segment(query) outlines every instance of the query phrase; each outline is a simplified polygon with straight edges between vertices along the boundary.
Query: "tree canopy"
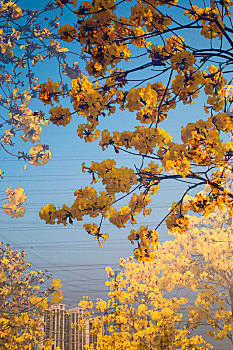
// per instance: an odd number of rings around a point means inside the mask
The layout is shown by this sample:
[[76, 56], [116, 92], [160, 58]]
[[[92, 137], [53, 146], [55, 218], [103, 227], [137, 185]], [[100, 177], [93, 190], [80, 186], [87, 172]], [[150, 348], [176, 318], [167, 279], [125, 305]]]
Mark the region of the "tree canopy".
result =
[[[220, 213], [208, 216], [217, 208], [228, 211], [224, 219], [231, 221], [233, 210], [233, 193], [230, 185], [233, 151], [232, 134], [233, 98], [232, 71], [233, 29], [231, 13], [233, 3], [229, 0], [211, 0], [202, 2], [170, 0], [98, 0], [79, 2], [72, 0], [49, 1], [42, 9], [33, 11], [21, 9], [18, 3], [2, 0], [0, 10], [0, 68], [1, 150], [23, 161], [25, 165], [40, 166], [47, 163], [51, 156], [48, 145], [40, 143], [42, 128], [50, 124], [66, 127], [73, 119], [77, 120], [77, 136], [87, 143], [99, 144], [100, 153], [112, 148], [113, 158], [82, 163], [82, 172], [90, 175], [90, 185], [76, 190], [74, 204], [57, 207], [51, 203], [41, 209], [40, 218], [48, 224], [72, 224], [76, 221], [83, 221], [86, 232], [97, 239], [100, 247], [109, 238], [109, 232], [105, 232], [104, 222], [109, 222], [118, 229], [138, 223], [138, 217], [152, 214], [151, 204], [163, 183], [170, 181], [184, 183], [183, 195], [173, 203], [166, 216], [155, 227], [143, 226], [130, 232], [128, 239], [135, 245], [134, 254], [137, 264], [130, 258], [127, 263], [122, 261], [123, 271], [109, 282], [111, 290], [108, 302], [98, 300], [97, 309], [106, 313], [105, 318], [96, 318], [96, 330], [100, 329], [106, 323], [108, 328], [106, 333], [100, 335], [99, 347], [110, 344], [116, 349], [126, 345], [130, 348], [158, 347], [209, 348], [201, 337], [192, 336], [191, 331], [203, 322], [209, 326], [209, 335], [219, 339], [228, 337], [232, 343], [232, 314], [231, 231], [216, 219]], [[41, 273], [23, 274], [27, 267], [23, 253], [17, 253], [6, 247], [1, 250], [3, 267], [1, 274], [3, 308], [0, 321], [4, 326], [3, 339], [8, 348], [30, 347], [39, 337], [37, 305], [47, 306], [47, 294], [41, 295], [38, 286], [43, 278]], [[24, 216], [26, 195], [21, 187], [14, 189], [10, 187], [6, 189], [7, 201], [4, 205], [5, 212], [12, 217]], [[193, 120], [184, 115], [185, 123], [181, 125], [180, 140], [168, 129], [170, 115], [184, 106], [187, 113], [195, 103], [202, 105], [202, 113]], [[40, 61], [53, 62], [58, 62], [58, 79], [54, 82], [49, 75], [45, 81], [39, 80], [36, 67], [40, 67]], [[133, 127], [123, 131], [124, 124], [112, 130], [105, 127], [109, 119], [121, 113], [131, 114]], [[196, 294], [195, 304], [191, 304], [184, 298], [168, 298], [164, 291], [170, 293], [177, 287], [188, 288]], [[170, 233], [175, 235], [175, 241], [159, 246], [159, 228], [165, 220]], [[135, 166], [121, 165], [118, 155], [124, 153], [131, 155]], [[43, 110], [34, 110], [32, 102], [36, 99], [45, 105]], [[186, 325], [180, 309], [188, 305], [189, 315]], [[75, 56], [80, 56], [86, 64], [81, 73]], [[23, 147], [14, 152], [14, 139], [23, 142]], [[88, 309], [93, 309], [90, 300], [86, 299], [81, 304]], [[69, 13], [69, 24], [64, 22], [63, 13]], [[66, 59], [70, 50], [76, 59]], [[54, 289], [60, 289], [60, 282], [54, 282]], [[16, 288], [13, 298], [9, 297], [12, 288]], [[136, 292], [131, 284], [133, 280], [137, 288]], [[97, 191], [97, 181], [102, 189]], [[1, 169], [0, 178], [5, 177]], [[207, 225], [206, 229], [196, 225]], [[33, 144], [28, 150], [27, 143]], [[55, 295], [60, 298], [60, 291]]]
[[[114, 350], [127, 349], [131, 350], [142, 349], [211, 349], [211, 345], [205, 343], [204, 339], [200, 336], [196, 335], [192, 336], [182, 317], [181, 309], [186, 303], [186, 298], [182, 297], [166, 297], [163, 287], [158, 277], [159, 269], [154, 263], [134, 262], [131, 256], [126, 262], [122, 258], [122, 272], [114, 276], [114, 272], [110, 267], [106, 268], [110, 277], [110, 281], [105, 283], [110, 287], [109, 297], [107, 301], [97, 298], [95, 308], [92, 309], [93, 303], [87, 298], [80, 302], [80, 306], [87, 308], [87, 317], [93, 317], [91, 333], [97, 334], [97, 341], [96, 350], [105, 349]], [[94, 344], [90, 344], [90, 349], [95, 349]]]
[[[4, 246], [1, 242], [0, 249], [0, 346], [2, 350], [26, 350], [35, 349], [40, 340], [44, 337], [43, 324], [43, 311], [52, 303], [60, 303], [62, 299], [61, 284], [60, 280], [53, 279], [49, 288], [43, 288], [43, 284], [51, 276], [41, 271], [35, 271], [31, 270], [31, 264], [25, 261], [26, 251], [17, 251], [13, 249], [8, 245]], [[53, 342], [49, 339], [44, 339], [44, 350], [51, 350]]]
[[[231, 79], [232, 51], [232, 42], [231, 1], [209, 1], [203, 5], [188, 1], [169, 0], [107, 1], [84, 1], [80, 6], [74, 1], [64, 1], [60, 0], [56, 3], [75, 17], [74, 25], [64, 24], [59, 27], [58, 32], [61, 40], [80, 50], [86, 62], [86, 71], [76, 78], [72, 77], [72, 86], [54, 82], [49, 79], [47, 83], [34, 86], [45, 105], [54, 105], [50, 110], [50, 120], [53, 124], [67, 126], [73, 114], [80, 121], [77, 130], [78, 136], [88, 142], [99, 140], [100, 149], [105, 150], [112, 147], [116, 155], [125, 152], [135, 158], [135, 167], [118, 166], [114, 158], [99, 162], [83, 163], [82, 170], [91, 174], [91, 185], [76, 190], [74, 203], [70, 206], [66, 205], [56, 208], [53, 204], [49, 204], [40, 210], [40, 217], [48, 224], [65, 224], [85, 220], [84, 227], [88, 234], [95, 236], [100, 246], [108, 237], [108, 233], [104, 231], [103, 223], [107, 220], [118, 228], [137, 223], [137, 214], [150, 215], [152, 198], [158, 191], [161, 183], [170, 180], [184, 182], [184, 195], [173, 203], [169, 212], [156, 227], [141, 227], [138, 231], [132, 230], [129, 239], [138, 245], [134, 252], [137, 259], [152, 260], [154, 256], [154, 248], [158, 242], [158, 228], [165, 220], [169, 230], [184, 232], [188, 226], [187, 212], [192, 211], [207, 215], [216, 207], [226, 203], [229, 207], [229, 215], [232, 215], [232, 192], [226, 190], [227, 172], [231, 171], [232, 151], [231, 133], [233, 128], [231, 115], [232, 93]], [[169, 117], [169, 113], [181, 104], [189, 106], [204, 100], [204, 104], [201, 119], [193, 122], [187, 121], [181, 128], [181, 141], [173, 142], [173, 135], [167, 132], [163, 124]], [[104, 126], [106, 117], [129, 110], [135, 117], [134, 129], [130, 130], [98, 130]], [[186, 204], [183, 199], [187, 193], [192, 191], [198, 194]], [[66, 96], [70, 98], [74, 108], [72, 112], [64, 106]], [[94, 184], [100, 180], [103, 186], [103, 191], [97, 191]], [[204, 196], [199, 192], [208, 183], [209, 192]], [[95, 221], [87, 223], [85, 216], [90, 216]], [[115, 203], [123, 203], [119, 210], [115, 207]]]
[[94, 317], [94, 327], [93, 332], [99, 334], [97, 345], [97, 349], [119, 349], [123, 348], [132, 349], [164, 349], [207, 349], [212, 347], [205, 343], [200, 335], [200, 326], [204, 326], [201, 330], [209, 336], [208, 340], [211, 344], [213, 339], [220, 342], [224, 339], [228, 341], [228, 345], [233, 343], [233, 320], [232, 311], [233, 307], [232, 256], [232, 219], [228, 214], [228, 207], [221, 210], [218, 208], [206, 217], [189, 216], [189, 228], [182, 236], [178, 232], [174, 234], [173, 240], [158, 245], [154, 262], [135, 262], [132, 257], [120, 260], [121, 272], [116, 273], [109, 267], [105, 268], [110, 278], [106, 283], [109, 287], [109, 296], [107, 300], [97, 299], [94, 305], [87, 297], [80, 303], [87, 311], [88, 316]]
[[[32, 11], [21, 9], [16, 3], [3, 1], [1, 5], [0, 37], [1, 61], [1, 87], [3, 94], [0, 99], [2, 136], [0, 146], [6, 152], [29, 164], [39, 166], [47, 163], [51, 156], [48, 145], [39, 144], [42, 128], [49, 123], [59, 126], [68, 126], [72, 117], [78, 120], [77, 135], [86, 142], [98, 142], [102, 152], [111, 147], [115, 153], [114, 159], [106, 159], [100, 162], [82, 163], [82, 172], [91, 174], [90, 186], [76, 189], [74, 203], [56, 208], [52, 203], [41, 209], [40, 216], [47, 224], [65, 224], [85, 219], [84, 228], [88, 234], [95, 236], [100, 246], [110, 237], [103, 224], [107, 221], [118, 228], [137, 223], [137, 214], [151, 215], [150, 203], [155, 198], [162, 182], [177, 181], [185, 183], [183, 195], [171, 205], [169, 212], [156, 227], [143, 226], [136, 231], [132, 230], [129, 236], [130, 242], [138, 244], [134, 251], [136, 259], [150, 260], [154, 259], [154, 249], [158, 242], [158, 228], [165, 220], [169, 230], [184, 232], [188, 226], [187, 212], [192, 211], [207, 215], [217, 206], [227, 204], [232, 215], [232, 193], [226, 190], [227, 173], [232, 167], [232, 87], [231, 83], [232, 41], [231, 1], [212, 0], [198, 5], [193, 1], [163, 0], [113, 1], [98, 0], [79, 2], [72, 0], [49, 1], [41, 10]], [[202, 115], [192, 122], [188, 120], [181, 128], [181, 141], [174, 139], [174, 135], [165, 129], [171, 112], [181, 105], [191, 108], [194, 103], [204, 103]], [[5, 212], [13, 217], [23, 216], [25, 211], [22, 205], [27, 198], [21, 186], [13, 190], [10, 186], [6, 191], [8, 200], [4, 205]], [[114, 129], [104, 129], [105, 121], [116, 113], [132, 113], [134, 124], [131, 130]], [[52, 62], [57, 60], [59, 80], [54, 82], [49, 76], [47, 82], [40, 81], [34, 68], [41, 61]], [[18, 134], [23, 142], [37, 143], [29, 149], [12, 153], [13, 140]], [[118, 153], [128, 153], [135, 161], [135, 167], [119, 166]], [[87, 64], [81, 73], [77, 62], [67, 58], [68, 51], [81, 57]], [[29, 109], [29, 104], [35, 97], [45, 104], [45, 111]], [[63, 24], [65, 10], [75, 23]], [[184, 202], [185, 195], [192, 191], [196, 193], [192, 201]], [[205, 184], [209, 184], [209, 192], [204, 196], [199, 193]], [[103, 189], [98, 191], [94, 185], [100, 180]], [[95, 219], [87, 223], [86, 216]], [[71, 101], [71, 108], [67, 107], [67, 101]], [[121, 205], [119, 210], [115, 204]]]

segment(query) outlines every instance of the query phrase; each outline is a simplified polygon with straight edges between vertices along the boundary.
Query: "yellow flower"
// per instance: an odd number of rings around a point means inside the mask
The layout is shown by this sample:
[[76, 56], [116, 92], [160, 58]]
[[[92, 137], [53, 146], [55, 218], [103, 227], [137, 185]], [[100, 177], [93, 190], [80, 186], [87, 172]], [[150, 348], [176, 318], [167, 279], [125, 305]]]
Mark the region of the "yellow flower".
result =
[[71, 114], [68, 108], [64, 107], [63, 108], [60, 104], [60, 107], [52, 107], [49, 112], [50, 114], [51, 115], [49, 119], [53, 124], [66, 126], [66, 125], [70, 123], [71, 118]]
[[65, 24], [60, 27], [58, 31], [58, 35], [60, 35], [62, 40], [67, 42], [71, 42], [76, 39], [76, 38], [78, 34], [77, 30], [71, 25]]

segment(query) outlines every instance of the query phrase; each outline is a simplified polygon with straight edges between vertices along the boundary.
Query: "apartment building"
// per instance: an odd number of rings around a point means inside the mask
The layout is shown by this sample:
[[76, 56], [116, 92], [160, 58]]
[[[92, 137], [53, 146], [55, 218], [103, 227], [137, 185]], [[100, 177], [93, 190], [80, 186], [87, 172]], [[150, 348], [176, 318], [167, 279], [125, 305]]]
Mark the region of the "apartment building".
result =
[[82, 350], [84, 349], [84, 345], [89, 345], [90, 339], [90, 324], [89, 320], [86, 320], [84, 327], [84, 328], [79, 327], [80, 321], [84, 319], [84, 310], [78, 307], [77, 307], [67, 310], [66, 319], [66, 323], [65, 350]]
[[[52, 305], [49, 309], [44, 311], [44, 320], [45, 324], [44, 329], [44, 333], [45, 339], [52, 339], [54, 342], [53, 349], [59, 346], [63, 350], [85, 350], [84, 346], [90, 344], [90, 342], [93, 342], [93, 336], [90, 335], [90, 321], [84, 318], [84, 311], [81, 307], [77, 307], [66, 310], [64, 304]], [[41, 350], [43, 347], [43, 340], [38, 344], [38, 350]], [[85, 320], [84, 327], [80, 327], [80, 322]]]

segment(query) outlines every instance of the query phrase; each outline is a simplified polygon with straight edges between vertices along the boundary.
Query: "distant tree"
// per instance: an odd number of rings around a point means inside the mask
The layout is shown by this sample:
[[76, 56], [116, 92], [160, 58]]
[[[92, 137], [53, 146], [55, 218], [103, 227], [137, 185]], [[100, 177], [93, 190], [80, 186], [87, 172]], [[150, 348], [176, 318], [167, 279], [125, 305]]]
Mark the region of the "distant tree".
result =
[[[174, 233], [174, 240], [168, 241], [158, 246], [155, 257], [153, 262], [134, 262], [132, 257], [127, 260], [121, 259], [122, 272], [115, 274], [110, 267], [105, 268], [111, 278], [106, 284], [110, 289], [108, 301], [97, 299], [96, 306], [87, 298], [80, 303], [87, 311], [88, 317], [95, 314], [94, 331], [98, 336], [98, 342], [97, 349], [114, 348], [141, 349], [188, 349], [209, 348], [202, 344], [202, 338], [192, 335], [199, 332], [199, 326], [209, 337], [218, 341], [227, 340], [233, 345], [233, 244], [232, 219], [229, 215], [228, 207], [215, 209], [210, 215], [199, 217], [194, 215], [189, 217], [189, 229], [180, 236], [180, 232]], [[192, 200], [189, 195], [184, 202]]]
[[114, 273], [110, 267], [106, 268], [111, 277], [110, 281], [105, 283], [110, 287], [109, 297], [107, 301], [97, 298], [95, 306], [87, 297], [78, 304], [85, 308], [87, 317], [93, 317], [91, 333], [97, 336], [97, 342], [96, 347], [92, 343], [88, 349], [92, 349], [105, 350], [103, 349], [116, 350], [124, 349], [133, 350], [188, 349], [212, 349], [211, 345], [205, 343], [202, 337], [197, 335], [191, 335], [190, 330], [186, 325], [186, 320], [182, 318], [181, 310], [188, 300], [184, 297], [167, 297], [164, 292], [165, 288], [160, 287], [159, 269], [154, 262], [134, 262], [132, 257], [125, 260], [121, 258], [122, 271], [114, 277]]
[[[233, 99], [231, 80], [232, 67], [233, 28], [231, 18], [232, 2], [227, 0], [222, 1], [214, 0], [199, 3], [191, 1], [165, 0], [116, 1], [112, 0], [85, 1], [80, 4], [72, 0], [57, 0], [57, 4], [76, 18], [74, 25], [66, 24], [60, 26], [58, 33], [64, 42], [77, 44], [77, 52], [81, 52], [86, 60], [86, 72], [77, 77], [72, 76], [72, 87], [65, 91], [51, 80], [36, 87], [41, 100], [47, 105], [56, 104], [50, 111], [50, 120], [57, 125], [68, 125], [72, 114], [79, 116], [78, 136], [89, 143], [99, 139], [99, 144], [103, 151], [112, 147], [116, 154], [124, 152], [135, 158], [135, 167], [117, 166], [115, 160], [107, 159], [99, 163], [93, 160], [90, 164], [83, 163], [82, 170], [91, 174], [92, 180], [90, 186], [76, 190], [74, 204], [57, 208], [52, 204], [45, 206], [39, 216], [49, 224], [71, 223], [75, 220], [82, 221], [86, 214], [92, 218], [99, 218], [98, 222], [84, 224], [85, 230], [99, 241], [100, 246], [108, 237], [101, 227], [106, 219], [118, 228], [137, 223], [136, 216], [141, 213], [145, 216], [151, 213], [151, 197], [158, 192], [161, 183], [170, 180], [184, 182], [184, 194], [171, 208], [167, 216], [151, 231], [147, 226], [131, 233], [130, 240], [138, 245], [134, 255], [140, 260], [154, 260], [154, 248], [158, 242], [157, 229], [165, 220], [170, 231], [184, 232], [188, 226], [187, 212], [191, 211], [206, 214], [210, 213], [215, 207], [226, 203], [229, 207], [229, 215], [232, 215], [233, 194], [225, 189], [226, 171], [232, 168], [233, 145], [230, 136], [233, 129], [231, 106]], [[181, 104], [190, 106], [197, 101], [200, 95], [204, 100], [202, 119], [191, 122], [187, 116], [187, 124], [181, 127], [181, 142], [172, 142], [172, 136], [162, 127], [163, 121], [169, 117], [169, 112]], [[135, 113], [135, 128], [131, 130], [104, 130], [101, 134], [98, 127], [104, 125], [104, 120], [120, 110]], [[204, 195], [198, 193], [190, 203], [184, 203], [183, 198], [188, 192], [201, 190], [208, 183], [210, 191]], [[71, 97], [74, 111], [60, 105], [59, 97]], [[124, 199], [128, 197], [128, 204], [123, 206], [118, 210], [114, 205]], [[97, 181], [102, 181], [103, 190], [99, 192], [94, 188]]]
[[171, 292], [177, 287], [184, 288], [193, 291], [192, 296], [195, 299], [187, 304], [187, 309], [189, 312], [189, 327], [195, 328], [201, 325], [205, 325], [205, 329], [208, 336], [212, 337], [216, 340], [228, 339], [233, 345], [233, 241], [232, 218], [227, 207], [217, 208], [208, 216], [199, 217], [193, 216], [189, 218], [189, 229], [181, 235], [175, 234], [176, 240], [169, 242], [165, 242], [158, 252], [162, 274], [161, 285]]
[[[0, 346], [1, 350], [24, 350], [35, 349], [43, 334], [43, 310], [47, 308], [50, 303], [59, 303], [62, 299], [61, 284], [60, 280], [52, 279], [51, 287], [43, 291], [41, 288], [42, 284], [50, 277], [47, 274], [40, 271], [31, 271], [31, 264], [25, 261], [26, 251], [17, 251], [13, 249], [8, 245], [4, 246], [1, 242], [0, 249]], [[48, 339], [44, 341], [44, 350], [52, 350], [52, 341]]]

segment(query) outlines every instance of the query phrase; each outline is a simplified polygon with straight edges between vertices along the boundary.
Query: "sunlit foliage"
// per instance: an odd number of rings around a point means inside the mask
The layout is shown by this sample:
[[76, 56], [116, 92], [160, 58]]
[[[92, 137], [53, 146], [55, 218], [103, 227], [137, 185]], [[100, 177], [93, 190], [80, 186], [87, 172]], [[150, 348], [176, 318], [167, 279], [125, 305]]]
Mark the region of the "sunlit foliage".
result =
[[[132, 257], [120, 260], [121, 272], [116, 273], [109, 267], [105, 268], [110, 279], [106, 283], [109, 288], [108, 300], [97, 299], [95, 305], [86, 297], [79, 304], [86, 309], [86, 317], [93, 317], [94, 328], [92, 332], [98, 335], [97, 349], [188, 349], [207, 349], [212, 347], [204, 343], [199, 335], [200, 330], [199, 326], [204, 326], [201, 330], [209, 336], [209, 342], [213, 339], [220, 342], [224, 339], [233, 344], [233, 256], [232, 219], [229, 215], [228, 207], [215, 209], [210, 215], [205, 217], [189, 216], [189, 227], [181, 236], [179, 232], [174, 233], [173, 240], [167, 241], [162, 245], [158, 245], [155, 257], [153, 262], [135, 262]], [[189, 196], [184, 199], [189, 201], [193, 199]], [[90, 349], [94, 349], [91, 344]]]
[[162, 274], [161, 284], [171, 293], [176, 287], [185, 288], [194, 292], [190, 294], [195, 296], [194, 301], [187, 304], [187, 310], [189, 310], [189, 327], [194, 328], [200, 325], [205, 325], [206, 334], [218, 341], [226, 338], [233, 344], [233, 282], [232, 278], [233, 274], [233, 260], [232, 217], [229, 216], [229, 209], [225, 207], [221, 209], [217, 208], [207, 217], [199, 217], [193, 216], [189, 218], [190, 223], [187, 231], [181, 235], [178, 233], [175, 234], [175, 240], [170, 242], [165, 242], [158, 252]]
[[[211, 349], [211, 344], [206, 344], [202, 337], [197, 335], [192, 335], [181, 313], [182, 308], [187, 302], [186, 297], [167, 297], [163, 287], [158, 276], [160, 268], [152, 262], [134, 262], [132, 257], [125, 260], [121, 258], [121, 262], [122, 269], [121, 273], [115, 274], [109, 267], [107, 269], [110, 279], [106, 284], [110, 289], [108, 301], [97, 299], [94, 309], [93, 304], [87, 297], [79, 303], [86, 309], [86, 315], [93, 318], [92, 324], [93, 326], [91, 333], [97, 335], [97, 344], [96, 349], [101, 350], [107, 349], [111, 350], [130, 349], [128, 350], [149, 349]], [[91, 344], [89, 349], [95, 349], [94, 344]]]
[[[63, 297], [61, 290], [61, 281], [54, 279], [48, 289], [43, 288], [43, 283], [50, 277], [41, 271], [33, 271], [30, 264], [25, 259], [26, 255], [26, 251], [18, 251], [13, 249], [8, 245], [4, 246], [1, 242], [0, 249], [0, 346], [1, 350], [27, 350], [34, 349], [44, 336], [43, 331], [43, 311], [52, 303], [60, 303]], [[53, 341], [44, 339], [44, 350], [51, 350]]]
[[[46, 104], [60, 104], [51, 110], [51, 119], [54, 124], [65, 125], [70, 121], [70, 114], [76, 114], [83, 122], [78, 124], [78, 136], [88, 142], [99, 140], [99, 144], [103, 151], [111, 147], [117, 154], [124, 152], [136, 158], [137, 165], [133, 168], [117, 166], [113, 159], [83, 165], [83, 171], [91, 174], [91, 185], [76, 191], [74, 205], [55, 208], [51, 203], [41, 210], [40, 217], [50, 224], [73, 222], [74, 219], [81, 221], [85, 215], [95, 218], [99, 217], [100, 221], [84, 225], [86, 230], [101, 242], [106, 237], [102, 225], [107, 220], [119, 228], [124, 227], [128, 224], [137, 224], [137, 214], [149, 215], [151, 198], [159, 189], [161, 182], [170, 180], [184, 182], [184, 195], [193, 190], [197, 193], [204, 185], [209, 184], [209, 191], [205, 196], [198, 194], [190, 203], [184, 203], [183, 196], [176, 202], [172, 204], [167, 220], [168, 230], [184, 232], [188, 226], [187, 212], [192, 211], [207, 215], [217, 206], [227, 203], [231, 215], [233, 195], [225, 187], [227, 169], [231, 170], [233, 147], [230, 136], [233, 129], [231, 112], [232, 96], [231, 76], [232, 54], [232, 23], [230, 19], [232, 2], [212, 0], [196, 5], [196, 2], [172, 0], [137, 0], [127, 1], [101, 0], [80, 2], [56, 0], [61, 9], [69, 9], [69, 16], [74, 16], [74, 24], [62, 24], [58, 31], [61, 40], [71, 43], [86, 57], [86, 72], [73, 79], [68, 93], [57, 83], [50, 81], [37, 87], [42, 101]], [[169, 114], [179, 104], [190, 106], [199, 101], [198, 97], [204, 98], [204, 106], [199, 120], [191, 122], [186, 115], [187, 122], [181, 129], [181, 142], [174, 141], [163, 125]], [[135, 117], [135, 128], [131, 130], [103, 130], [104, 120], [120, 110], [132, 113]], [[142, 242], [141, 236], [132, 234], [130, 239], [138, 245], [135, 254], [139, 259], [154, 260], [153, 248], [158, 242], [156, 234], [145, 234]], [[68, 95], [71, 99], [74, 111], [70, 113], [66, 110], [62, 110], [61, 100]], [[98, 193], [94, 187], [97, 181], [102, 182], [103, 190]], [[124, 203], [118, 211], [114, 205], [124, 198]], [[156, 226], [155, 231], [160, 226], [164, 219]]]

